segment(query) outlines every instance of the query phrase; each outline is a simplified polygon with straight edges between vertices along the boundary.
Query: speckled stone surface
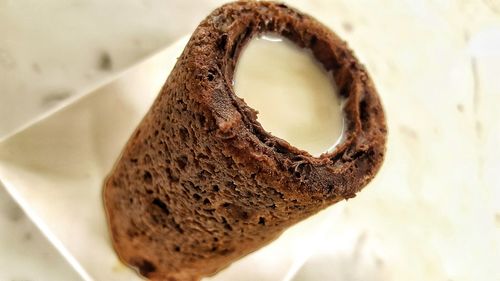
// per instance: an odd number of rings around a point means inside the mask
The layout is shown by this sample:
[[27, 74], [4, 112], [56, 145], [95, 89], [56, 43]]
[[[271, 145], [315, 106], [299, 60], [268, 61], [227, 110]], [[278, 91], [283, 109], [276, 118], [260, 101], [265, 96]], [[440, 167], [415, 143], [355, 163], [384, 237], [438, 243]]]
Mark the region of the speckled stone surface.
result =
[[0, 280], [5, 281], [18, 281], [57, 280], [78, 281], [83, 280], [79, 276], [69, 265], [25, 215], [18, 205], [12, 201], [0, 183], [0, 263], [1, 267], [0, 274]]
[[69, 98], [82, 94], [84, 89], [90, 85], [130, 66], [154, 52], [166, 46], [182, 35], [189, 33], [205, 15], [222, 1], [213, 0], [163, 1], [159, 0], [123, 1], [72, 0], [68, 1], [47, 0], [42, 2], [31, 0], [13, 1], [0, 1], [0, 94], [0, 138], [39, 115], [52, 109]]
[[[293, 5], [313, 15], [345, 38], [370, 71], [388, 112], [389, 128], [388, 157], [379, 177], [356, 199], [340, 205], [332, 214], [337, 220], [330, 222], [327, 238], [316, 239], [324, 244], [304, 242], [310, 248], [318, 247], [320, 254], [296, 264], [298, 274], [291, 274], [288, 280], [300, 281], [338, 278], [342, 280], [400, 280], [402, 275], [407, 280], [429, 280], [428, 276], [436, 276], [443, 280], [500, 280], [500, 272], [497, 267], [500, 231], [500, 184], [498, 179], [500, 152], [497, 146], [500, 141], [499, 83], [498, 76], [500, 61], [500, 2], [492, 0], [474, 1], [387, 0], [381, 1], [304, 1], [288, 1]], [[88, 23], [81, 30], [93, 30], [74, 34], [74, 41], [66, 34], [43, 40], [32, 34], [40, 34], [31, 22], [41, 21], [35, 1], [5, 1], [0, 3], [0, 22], [11, 20], [8, 25], [0, 25], [0, 31], [9, 30], [0, 40], [0, 130], [6, 132], [50, 109], [40, 105], [48, 89], [59, 89], [59, 85], [66, 85], [76, 91], [128, 65], [160, 45], [150, 46], [128, 60], [122, 61], [123, 42], [114, 37], [105, 44], [99, 40], [101, 33]], [[12, 203], [1, 192], [0, 233], [0, 258], [2, 269], [0, 280], [47, 280], [76, 280], [62, 259], [35, 230], [29, 243], [22, 239], [28, 229], [36, 229], [25, 218], [14, 224], [8, 217]], [[101, 6], [90, 1], [74, 1], [73, 14], [75, 21], [82, 21], [92, 15], [102, 19]], [[255, 268], [245, 271], [236, 264], [225, 272], [225, 276], [241, 276], [241, 271], [252, 277], [269, 277], [269, 273]], [[143, 1], [144, 5], [150, 5], [150, 14], [142, 13], [151, 24], [165, 25], [150, 18], [163, 18], [161, 5], [153, 1]], [[143, 25], [135, 30], [142, 36], [156, 38], [163, 27], [149, 29]], [[49, 1], [43, 18], [62, 20], [50, 14], [63, 8]], [[112, 31], [127, 19], [107, 15]], [[211, 9], [198, 3], [192, 10], [202, 15]], [[80, 54], [73, 42], [92, 50], [91, 55]], [[404, 260], [397, 257], [409, 251], [421, 258]], [[82, 57], [60, 55], [65, 46]], [[28, 38], [33, 44], [13, 45], [17, 38]], [[317, 271], [317, 264], [325, 264], [337, 270]], [[56, 53], [50, 45], [54, 40], [60, 44]], [[26, 15], [13, 20], [11, 16], [22, 12]], [[104, 46], [110, 57], [99, 55]], [[60, 97], [50, 102], [55, 105], [66, 96]], [[38, 76], [38, 69], [49, 76]], [[350, 265], [360, 270], [345, 270]], [[88, 81], [84, 79], [87, 73], [92, 74]], [[16, 22], [22, 18], [27, 26]], [[33, 5], [31, 14], [25, 8]], [[132, 5], [132, 10], [144, 11]], [[76, 28], [74, 22], [66, 28]], [[52, 26], [46, 23], [37, 26]]]

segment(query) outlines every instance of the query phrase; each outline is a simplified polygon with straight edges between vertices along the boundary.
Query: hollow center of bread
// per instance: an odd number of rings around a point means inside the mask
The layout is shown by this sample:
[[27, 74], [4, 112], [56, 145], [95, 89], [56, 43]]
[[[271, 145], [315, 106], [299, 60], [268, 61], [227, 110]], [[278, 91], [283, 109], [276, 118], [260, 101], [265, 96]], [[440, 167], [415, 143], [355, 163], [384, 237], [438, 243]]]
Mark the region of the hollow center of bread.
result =
[[314, 156], [318, 156], [323, 153], [332, 151], [337, 144], [341, 141], [343, 132], [343, 117], [340, 98], [333, 78], [314, 57], [310, 51], [301, 48], [289, 40], [274, 34], [264, 34], [252, 39], [243, 50], [236, 67], [234, 77], [234, 85], [235, 93], [240, 97], [251, 107], [259, 112], [258, 120], [265, 130]]

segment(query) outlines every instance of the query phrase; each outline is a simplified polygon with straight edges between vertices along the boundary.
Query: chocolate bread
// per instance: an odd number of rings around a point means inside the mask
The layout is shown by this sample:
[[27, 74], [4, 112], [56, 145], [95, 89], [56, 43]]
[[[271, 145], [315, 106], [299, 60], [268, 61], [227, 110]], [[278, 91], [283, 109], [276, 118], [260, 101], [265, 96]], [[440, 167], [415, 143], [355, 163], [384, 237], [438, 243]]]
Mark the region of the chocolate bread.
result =
[[[376, 90], [365, 69], [357, 60], [344, 41], [313, 18], [283, 4], [266, 2], [236, 2], [219, 7], [200, 23], [180, 57], [157, 98], [129, 141], [105, 183], [104, 198], [110, 228], [115, 249], [122, 261], [135, 268], [144, 276], [152, 280], [196, 280], [215, 273], [239, 258], [267, 244], [278, 236], [288, 227], [341, 200], [351, 198], [370, 181], [381, 166], [385, 150], [386, 128], [384, 113]], [[257, 112], [235, 95], [232, 85], [233, 73], [243, 46], [256, 34], [269, 32], [282, 35], [304, 48], [309, 48], [320, 63], [333, 75], [345, 104], [343, 111], [346, 120], [344, 138], [333, 152], [314, 157], [265, 131], [257, 119]]]

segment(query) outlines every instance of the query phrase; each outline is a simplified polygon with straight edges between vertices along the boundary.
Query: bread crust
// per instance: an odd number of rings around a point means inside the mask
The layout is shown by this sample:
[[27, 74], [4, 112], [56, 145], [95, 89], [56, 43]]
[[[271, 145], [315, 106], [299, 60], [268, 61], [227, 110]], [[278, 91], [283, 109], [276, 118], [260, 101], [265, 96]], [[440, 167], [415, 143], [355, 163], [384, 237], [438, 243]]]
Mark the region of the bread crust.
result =
[[[212, 12], [196, 29], [154, 103], [128, 142], [116, 164], [104, 184], [104, 201], [114, 248], [123, 262], [135, 268], [144, 276], [152, 280], [196, 280], [215, 273], [237, 259], [269, 243], [290, 226], [341, 200], [351, 198], [369, 182], [380, 168], [384, 156], [387, 131], [383, 109], [371, 79], [344, 41], [313, 18], [283, 4], [266, 2], [237, 2], [224, 5]], [[255, 35], [270, 32], [280, 34], [302, 47], [310, 49], [327, 70], [332, 72], [341, 96], [345, 99], [344, 113], [346, 122], [344, 139], [333, 152], [314, 157], [265, 131], [257, 119], [257, 113], [234, 94], [232, 83], [234, 69], [243, 46]]]

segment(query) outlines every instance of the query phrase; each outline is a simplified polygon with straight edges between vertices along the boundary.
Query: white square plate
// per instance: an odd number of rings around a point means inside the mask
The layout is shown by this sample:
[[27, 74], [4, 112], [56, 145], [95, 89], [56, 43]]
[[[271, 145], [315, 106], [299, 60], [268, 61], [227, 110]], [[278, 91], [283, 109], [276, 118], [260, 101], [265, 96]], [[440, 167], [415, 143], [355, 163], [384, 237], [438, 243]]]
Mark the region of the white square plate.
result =
[[[0, 145], [0, 177], [9, 192], [20, 204], [48, 238], [85, 280], [140, 280], [139, 276], [119, 262], [113, 250], [109, 239], [101, 197], [103, 179], [110, 170], [125, 143], [149, 107], [159, 91], [186, 42], [184, 39], [132, 69], [120, 75], [112, 82], [99, 87], [88, 94], [4, 141]], [[224, 273], [217, 276], [214, 280], [254, 280], [259, 276], [259, 280], [278, 280], [284, 277], [295, 260], [293, 252], [303, 248], [299, 243], [294, 247], [288, 244], [299, 241], [284, 239], [263, 251], [253, 254]], [[303, 230], [300, 241], [308, 241]], [[242, 274], [242, 270], [251, 270], [246, 274]], [[293, 232], [286, 236], [293, 237]]]
[[[340, 203], [291, 228], [272, 244], [242, 259], [207, 281], [233, 281], [380, 280], [486, 280], [494, 274], [497, 265], [499, 243], [494, 224], [478, 214], [490, 217], [494, 209], [491, 201], [483, 200], [493, 191], [487, 188], [480, 190], [476, 189], [478, 165], [469, 157], [476, 152], [473, 142], [466, 134], [474, 127], [455, 128], [456, 115], [444, 115], [456, 110], [443, 108], [453, 97], [435, 97], [431, 103], [441, 110], [439, 122], [429, 123], [435, 116], [423, 99], [415, 99], [421, 92], [410, 87], [405, 95], [386, 85], [389, 77], [380, 76], [382, 97], [386, 105], [391, 136], [385, 164], [378, 176], [356, 199]], [[153, 101], [186, 43], [184, 39], [77, 100], [0, 143], [0, 178], [10, 193], [42, 231], [85, 280], [111, 281], [118, 280], [141, 280], [137, 274], [119, 262], [110, 243], [101, 196], [103, 180], [111, 168], [128, 138]], [[394, 117], [407, 114], [412, 113], [413, 124], [405, 124], [403, 119]]]

